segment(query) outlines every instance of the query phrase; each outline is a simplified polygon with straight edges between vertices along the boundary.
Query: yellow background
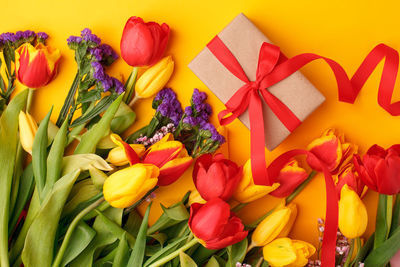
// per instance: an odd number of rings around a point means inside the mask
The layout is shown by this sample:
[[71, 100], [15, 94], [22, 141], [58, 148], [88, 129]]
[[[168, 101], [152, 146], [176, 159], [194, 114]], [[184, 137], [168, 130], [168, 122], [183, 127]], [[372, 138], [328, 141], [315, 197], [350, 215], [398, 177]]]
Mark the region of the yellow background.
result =
[[[349, 74], [353, 73], [367, 53], [377, 44], [382, 42], [400, 50], [400, 38], [399, 1], [372, 1], [362, 0], [318, 1], [314, 0], [292, 1], [261, 1], [173, 0], [116, 1], [94, 0], [57, 0], [36, 1], [2, 0], [1, 5], [1, 17], [0, 32], [23, 30], [46, 31], [51, 37], [49, 44], [60, 49], [62, 56], [58, 77], [50, 85], [37, 91], [34, 96], [33, 115], [40, 121], [54, 104], [53, 122], [56, 117], [74, 77], [76, 69], [72, 51], [68, 49], [66, 39], [71, 35], [78, 35], [83, 28], [88, 27], [119, 53], [119, 42], [126, 20], [131, 16], [139, 16], [148, 21], [166, 22], [172, 30], [167, 53], [173, 55], [177, 67], [169, 84], [177, 93], [184, 107], [188, 104], [193, 88], [198, 88], [209, 93], [209, 102], [214, 108], [213, 122], [217, 122], [215, 113], [224, 108], [222, 104], [186, 66], [206, 44], [215, 35], [234, 17], [242, 11], [289, 57], [304, 52], [312, 52], [332, 58], [339, 62]], [[303, 72], [328, 100], [315, 112], [285, 141], [275, 151], [267, 153], [269, 161], [284, 151], [295, 148], [305, 148], [308, 143], [329, 127], [335, 127], [345, 132], [347, 139], [359, 145], [362, 153], [375, 142], [385, 147], [400, 141], [400, 119], [390, 115], [377, 105], [377, 89], [380, 76], [381, 65], [368, 82], [354, 105], [338, 103], [336, 83], [329, 67], [323, 62], [315, 62], [304, 68]], [[317, 243], [316, 219], [325, 213], [325, 198], [323, 177], [318, 175], [295, 201], [299, 206], [299, 214], [291, 237]], [[249, 132], [239, 121], [229, 126], [231, 159], [242, 165], [249, 156]], [[189, 171], [182, 180], [157, 192], [157, 196], [167, 205], [172, 203], [193, 186]], [[277, 199], [266, 197], [245, 208], [240, 214], [247, 223], [267, 211]], [[150, 100], [145, 100], [134, 106], [138, 118], [135, 128], [147, 123], [152, 115]], [[373, 230], [377, 195], [371, 192], [364, 199], [368, 206], [369, 216], [368, 235]], [[120, 58], [108, 72], [114, 75], [122, 75], [126, 78], [131, 68]], [[155, 219], [154, 213], [151, 220]]]

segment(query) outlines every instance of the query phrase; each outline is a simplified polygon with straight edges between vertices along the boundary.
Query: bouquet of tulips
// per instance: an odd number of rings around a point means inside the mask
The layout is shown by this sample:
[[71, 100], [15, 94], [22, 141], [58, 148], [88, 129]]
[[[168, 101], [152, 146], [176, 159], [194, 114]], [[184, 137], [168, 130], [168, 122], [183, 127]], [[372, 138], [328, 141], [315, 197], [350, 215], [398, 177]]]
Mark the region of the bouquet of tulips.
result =
[[[207, 95], [195, 88], [187, 106], [183, 109], [174, 90], [165, 86], [173, 73], [174, 63], [171, 56], [164, 56], [169, 37], [169, 25], [152, 22], [145, 23], [141, 18], [131, 17], [126, 24], [121, 41], [121, 57], [134, 69], [125, 83], [107, 74], [107, 69], [118, 57], [116, 52], [88, 29], [84, 29], [79, 36], [70, 36], [67, 41], [68, 47], [74, 50], [77, 72], [55, 123], [50, 120], [52, 108], [39, 125], [29, 112], [34, 91], [46, 85], [56, 77], [61, 52], [46, 45], [47, 34], [29, 31], [1, 34], [0, 39], [1, 56], [0, 91], [0, 163], [2, 167], [0, 174], [0, 266], [110, 266], [205, 266], [209, 267], [226, 266], [320, 266], [319, 249], [308, 243], [288, 237], [298, 212], [294, 199], [324, 165], [334, 178], [339, 202], [339, 229], [336, 246], [336, 266], [385, 266], [400, 248], [400, 197], [393, 197], [400, 192], [399, 171], [400, 150], [397, 145], [386, 150], [374, 145], [361, 160], [356, 145], [346, 142], [343, 136], [331, 129], [309, 144], [307, 162], [313, 171], [302, 167], [299, 160], [291, 157], [273, 178], [274, 183], [269, 186], [255, 185], [249, 159], [242, 167], [230, 160], [226, 149], [227, 133], [225, 128], [217, 128], [210, 122], [211, 106], [206, 103]], [[161, 206], [163, 213], [153, 225], [149, 226], [149, 217], [156, 188], [174, 184], [193, 164], [192, 177], [196, 190], [189, 191], [180, 201], [169, 207]], [[245, 225], [236, 213], [250, 203], [268, 194], [281, 199], [279, 204], [253, 223]], [[367, 187], [380, 193], [375, 234], [363, 243], [360, 239], [367, 226], [367, 212], [362, 200]], [[152, 98], [153, 116], [149, 123], [122, 139], [135, 120], [134, 104], [142, 98]], [[322, 241], [324, 237], [324, 219], [318, 219], [318, 232]], [[28, 88], [12, 95], [17, 81]], [[135, 208], [140, 205], [147, 206], [143, 218]], [[220, 148], [225, 154], [215, 153]], [[144, 68], [139, 77], [139, 68]]]

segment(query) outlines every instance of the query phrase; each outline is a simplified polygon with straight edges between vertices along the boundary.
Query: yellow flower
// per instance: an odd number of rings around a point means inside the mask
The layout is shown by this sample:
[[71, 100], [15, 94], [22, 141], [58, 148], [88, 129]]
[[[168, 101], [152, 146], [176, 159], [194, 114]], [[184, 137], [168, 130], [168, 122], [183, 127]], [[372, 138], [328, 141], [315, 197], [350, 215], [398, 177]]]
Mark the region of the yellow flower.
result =
[[250, 158], [243, 167], [243, 175], [236, 190], [233, 196], [234, 199], [242, 203], [246, 203], [254, 201], [266, 195], [274, 190], [279, 187], [279, 183], [275, 183], [271, 186], [255, 185], [254, 182], [251, 169], [251, 163]]
[[[123, 166], [128, 164], [129, 162], [127, 156], [123, 147], [119, 146], [117, 147], [116, 147], [111, 150], [110, 151], [106, 160], [110, 163], [116, 166]], [[129, 145], [136, 153], [140, 158], [144, 153], [145, 149], [144, 145], [140, 144], [129, 144]]]
[[341, 196], [339, 202], [339, 228], [343, 235], [349, 238], [355, 238], [361, 236], [365, 232], [367, 225], [368, 221], [368, 217], [366, 208], [357, 193], [350, 188], [346, 183], [342, 188], [341, 192]]
[[38, 128], [37, 124], [33, 117], [28, 113], [24, 113], [23, 111], [20, 111], [19, 116], [19, 127], [20, 141], [22, 146], [24, 150], [30, 154], [32, 154], [32, 151], [33, 141]]
[[290, 231], [292, 227], [297, 214], [297, 209], [295, 204], [291, 204], [285, 207], [276, 209], [257, 226], [252, 235], [252, 246], [264, 246], [272, 241], [277, 237], [286, 236]]
[[162, 59], [157, 63], [151, 67], [146, 70], [140, 77], [137, 81], [135, 87], [136, 97], [141, 98], [148, 98], [153, 96], [159, 92], [166, 84], [170, 78], [172, 74], [174, 67], [174, 62], [171, 56], [167, 56]]
[[270, 266], [275, 267], [298, 267], [305, 266], [307, 263], [309, 258], [315, 253], [316, 249], [310, 244], [306, 242], [298, 240], [292, 240], [289, 238], [279, 238], [263, 247], [263, 253], [264, 259], [268, 262]]
[[109, 176], [104, 183], [103, 188], [104, 199], [109, 202], [111, 206], [118, 208], [125, 208], [130, 206], [139, 200], [150, 190], [156, 185], [158, 180], [159, 170], [155, 165], [149, 164], [136, 164], [118, 171]]

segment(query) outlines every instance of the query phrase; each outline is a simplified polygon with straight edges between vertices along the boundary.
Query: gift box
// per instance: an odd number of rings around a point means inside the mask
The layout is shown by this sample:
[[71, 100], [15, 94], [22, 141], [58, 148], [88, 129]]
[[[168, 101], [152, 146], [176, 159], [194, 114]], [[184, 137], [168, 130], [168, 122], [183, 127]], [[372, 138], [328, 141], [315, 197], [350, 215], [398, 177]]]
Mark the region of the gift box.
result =
[[[230, 51], [241, 66], [249, 81], [255, 81], [260, 49], [264, 42], [270, 43], [267, 37], [243, 14], [240, 14], [218, 34], [219, 38]], [[267, 88], [270, 93], [277, 98], [301, 121], [305, 119], [319, 106], [324, 102], [325, 97], [298, 71], [277, 83]], [[189, 63], [189, 67], [208, 88], [225, 104], [245, 82], [238, 78], [222, 64], [210, 50], [207, 46]], [[275, 114], [267, 104], [263, 101], [262, 109], [263, 111], [265, 139], [266, 146], [270, 151], [280, 144], [291, 132], [281, 121]], [[250, 124], [248, 110], [238, 117], [242, 123], [250, 129]]]

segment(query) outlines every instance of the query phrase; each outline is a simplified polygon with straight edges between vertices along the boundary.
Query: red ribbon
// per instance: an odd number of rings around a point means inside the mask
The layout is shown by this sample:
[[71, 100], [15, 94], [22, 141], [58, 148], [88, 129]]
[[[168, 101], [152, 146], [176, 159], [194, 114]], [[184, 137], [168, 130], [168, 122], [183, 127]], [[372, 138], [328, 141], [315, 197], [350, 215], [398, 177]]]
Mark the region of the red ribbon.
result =
[[[282, 167], [294, 156], [304, 154], [310, 157], [316, 157], [311, 153], [304, 150], [294, 150], [286, 152], [273, 161], [269, 167], [265, 169], [265, 143], [264, 122], [262, 112], [262, 104], [260, 94], [269, 107], [289, 131], [293, 131], [301, 122], [289, 108], [269, 92], [267, 88], [286, 78], [310, 62], [319, 59], [325, 60], [334, 72], [338, 86], [339, 101], [350, 103], [354, 103], [361, 89], [380, 61], [385, 60], [378, 92], [378, 104], [393, 116], [400, 115], [400, 102], [391, 103], [399, 62], [398, 52], [385, 44], [379, 44], [369, 53], [350, 80], [342, 67], [334, 60], [311, 53], [303, 53], [287, 60], [281, 53], [279, 47], [268, 43], [263, 43], [260, 50], [256, 77], [256, 81], [249, 81], [238, 61], [217, 35], [207, 46], [217, 59], [234, 75], [245, 83], [226, 103], [226, 110], [220, 112], [218, 116], [221, 125], [225, 125], [230, 123], [247, 109], [249, 110], [251, 137], [251, 165], [255, 184], [271, 185]], [[326, 188], [326, 222], [321, 256], [322, 266], [335, 266], [335, 256], [336, 236], [338, 225], [338, 201], [332, 177], [327, 168], [321, 163], [321, 168], [324, 172]]]

